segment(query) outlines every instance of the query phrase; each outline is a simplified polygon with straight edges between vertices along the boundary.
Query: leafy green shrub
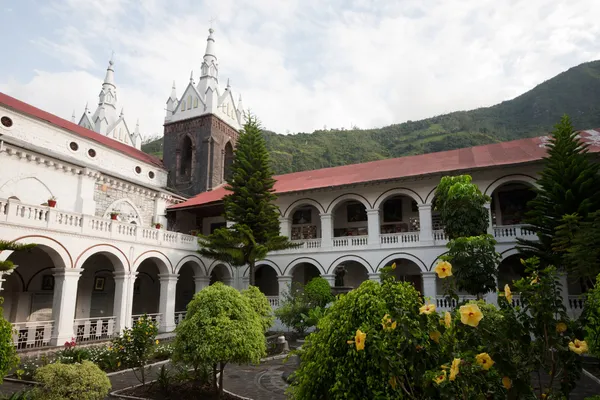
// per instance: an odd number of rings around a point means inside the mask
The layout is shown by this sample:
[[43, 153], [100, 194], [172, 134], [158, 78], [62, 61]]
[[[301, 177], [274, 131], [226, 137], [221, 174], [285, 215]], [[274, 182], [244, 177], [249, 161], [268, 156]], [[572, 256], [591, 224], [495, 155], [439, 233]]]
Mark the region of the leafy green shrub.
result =
[[321, 277], [315, 277], [306, 284], [304, 288], [304, 293], [306, 300], [310, 307], [324, 307], [335, 299], [332, 294], [330, 285], [326, 279]]
[[[200, 376], [207, 366], [212, 367], [212, 381], [215, 392], [220, 391], [222, 396], [224, 369], [227, 363], [258, 363], [266, 351], [263, 320], [253, 309], [247, 297], [233, 288], [218, 282], [197, 293], [187, 307], [186, 318], [176, 327], [173, 360], [189, 365], [194, 369], [196, 378]], [[217, 376], [220, 372], [220, 383], [217, 389]]]
[[[13, 331], [13, 327], [7, 320], [2, 317], [3, 309], [4, 308], [0, 307], [0, 383], [2, 383], [3, 378], [15, 367], [19, 364], [19, 358], [16, 353], [12, 335]], [[0, 298], [0, 305], [3, 301], [3, 298]]]
[[55, 363], [40, 367], [35, 374], [35, 380], [41, 384], [33, 390], [32, 397], [37, 400], [101, 400], [106, 397], [111, 387], [110, 381], [104, 372], [91, 362], [87, 361], [81, 363], [69, 364]]
[[153, 320], [145, 314], [137, 320], [131, 328], [124, 329], [120, 336], [112, 340], [112, 349], [117, 355], [120, 362], [128, 367], [136, 368], [140, 373], [140, 382], [145, 385], [145, 366], [153, 352], [154, 346], [158, 344], [156, 338], [158, 328]]
[[586, 314], [586, 341], [589, 345], [591, 353], [596, 357], [600, 357], [600, 275], [598, 275], [595, 286], [587, 294], [585, 308]]
[[172, 356], [173, 352], [173, 344], [166, 344], [160, 343], [155, 346], [155, 347], [153, 351], [152, 359], [157, 360], [164, 360], [168, 359]]
[[324, 312], [322, 310], [318, 311], [310, 311], [323, 308], [335, 299], [331, 292], [331, 288], [327, 280], [321, 277], [314, 278], [304, 286], [300, 283], [296, 283], [284, 294], [284, 298], [281, 302], [279, 308], [275, 310], [275, 314], [281, 321], [285, 325], [302, 334], [311, 327], [313, 327]]
[[266, 332], [272, 327], [274, 320], [273, 310], [268, 300], [264, 294], [260, 291], [258, 287], [251, 286], [247, 289], [242, 291], [242, 295], [245, 296], [253, 310], [260, 316], [262, 323], [264, 332]]

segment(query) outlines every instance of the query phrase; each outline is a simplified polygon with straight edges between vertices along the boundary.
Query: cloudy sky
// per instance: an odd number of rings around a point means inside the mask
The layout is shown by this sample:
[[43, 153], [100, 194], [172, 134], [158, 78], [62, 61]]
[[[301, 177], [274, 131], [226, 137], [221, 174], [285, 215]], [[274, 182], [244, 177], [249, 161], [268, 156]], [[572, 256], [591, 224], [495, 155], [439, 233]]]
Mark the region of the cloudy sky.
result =
[[600, 59], [600, 0], [205, 0], [0, 0], [2, 59], [0, 63], [0, 90], [69, 120], [74, 109], [79, 119], [87, 101], [94, 108], [108, 61], [113, 50], [119, 99], [131, 126], [137, 117], [146, 136], [161, 134], [165, 103], [174, 79], [180, 91], [188, 82], [191, 69], [198, 76], [211, 17], [217, 18], [214, 27], [222, 85], [229, 76], [234, 91], [242, 94], [245, 105], [257, 114], [267, 128], [281, 133], [310, 131], [326, 127], [378, 127], [453, 111], [491, 105], [514, 97], [561, 72], [583, 62]]

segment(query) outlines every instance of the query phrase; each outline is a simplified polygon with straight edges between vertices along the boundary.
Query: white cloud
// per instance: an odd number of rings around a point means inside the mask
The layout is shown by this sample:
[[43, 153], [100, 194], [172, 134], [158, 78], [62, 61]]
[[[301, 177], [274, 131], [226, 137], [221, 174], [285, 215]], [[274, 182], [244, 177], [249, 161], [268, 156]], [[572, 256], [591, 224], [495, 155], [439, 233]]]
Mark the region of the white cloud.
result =
[[[152, 1], [136, 2], [113, 0], [56, 0], [45, 11], [55, 17], [59, 39], [36, 37], [29, 38], [57, 53], [66, 66], [59, 72], [38, 72], [30, 82], [0, 82], [2, 90], [68, 118], [74, 105], [81, 112], [85, 101], [95, 101], [110, 50], [116, 50], [116, 76], [120, 100], [132, 125], [138, 115], [145, 134], [161, 133], [165, 102], [174, 78], [181, 90], [188, 81], [191, 68], [198, 77], [210, 17], [216, 16], [215, 32], [222, 84], [230, 76], [234, 91], [242, 93], [245, 104], [260, 117], [267, 128], [280, 132], [310, 131], [321, 128], [356, 125], [367, 128], [422, 118], [452, 111], [490, 105], [516, 96], [562, 71], [582, 62], [600, 58], [600, 28], [594, 19], [600, 12], [600, 3], [583, 0], [557, 1], [533, 0], [500, 2], [488, 0], [444, 0], [392, 2], [381, 0], [332, 1], [218, 0], [172, 2]], [[62, 102], [52, 101], [59, 85]], [[22, 67], [36, 70], [36, 64]]]

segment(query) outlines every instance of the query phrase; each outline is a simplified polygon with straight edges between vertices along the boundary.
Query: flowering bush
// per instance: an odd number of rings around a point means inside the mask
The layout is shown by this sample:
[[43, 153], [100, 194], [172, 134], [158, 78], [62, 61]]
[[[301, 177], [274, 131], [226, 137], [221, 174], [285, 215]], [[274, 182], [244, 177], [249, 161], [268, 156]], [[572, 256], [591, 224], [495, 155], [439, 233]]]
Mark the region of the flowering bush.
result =
[[112, 340], [112, 349], [117, 355], [119, 362], [129, 367], [137, 368], [140, 373], [140, 382], [145, 385], [145, 366], [152, 353], [154, 346], [159, 344], [156, 338], [158, 331], [156, 324], [150, 317], [144, 315], [137, 320], [131, 328], [124, 329], [119, 337]]

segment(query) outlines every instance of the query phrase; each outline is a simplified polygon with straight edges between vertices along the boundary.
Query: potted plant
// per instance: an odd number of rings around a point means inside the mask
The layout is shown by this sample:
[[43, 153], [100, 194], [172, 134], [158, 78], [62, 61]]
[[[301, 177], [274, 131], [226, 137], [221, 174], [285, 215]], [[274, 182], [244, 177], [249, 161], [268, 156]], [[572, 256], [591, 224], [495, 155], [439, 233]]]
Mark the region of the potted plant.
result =
[[51, 196], [48, 200], [48, 202], [47, 202], [49, 207], [54, 208], [56, 205], [57, 201], [55, 196]]
[[119, 212], [114, 211], [110, 213], [111, 219], [112, 220], [117, 220], [118, 215], [119, 217]]
[[155, 226], [156, 229], [161, 229], [162, 225], [161, 223], [156, 223]]

